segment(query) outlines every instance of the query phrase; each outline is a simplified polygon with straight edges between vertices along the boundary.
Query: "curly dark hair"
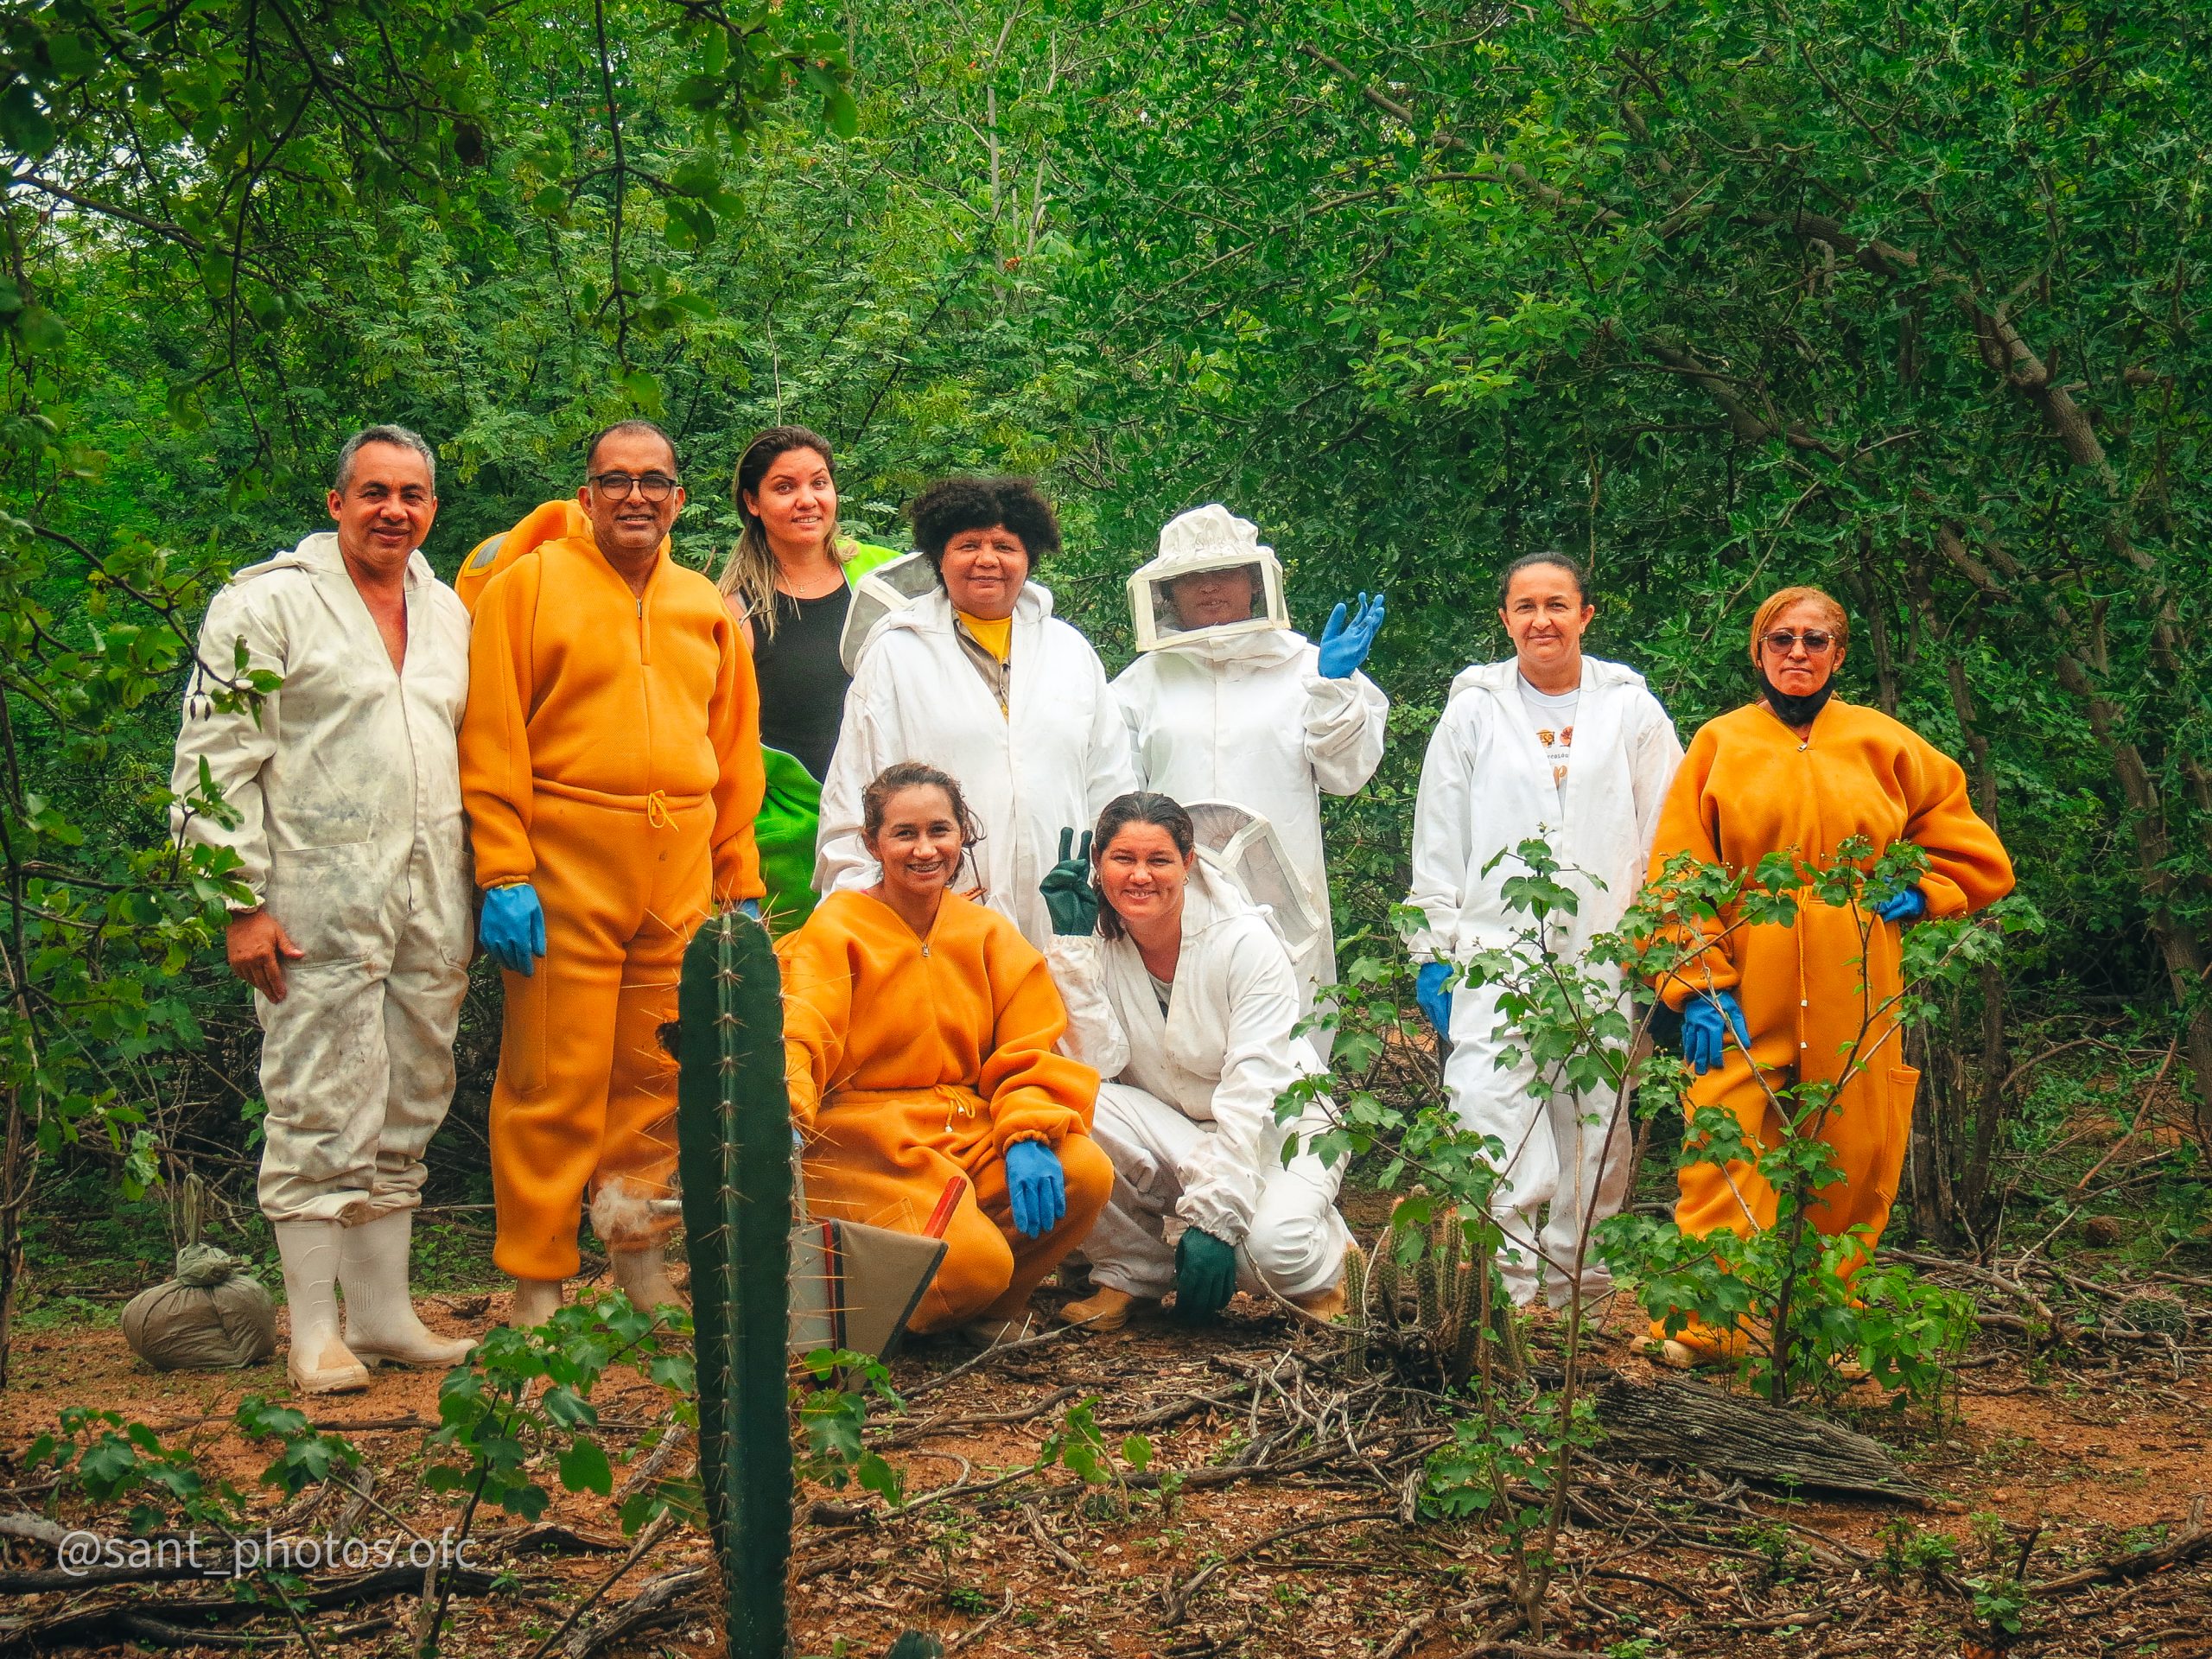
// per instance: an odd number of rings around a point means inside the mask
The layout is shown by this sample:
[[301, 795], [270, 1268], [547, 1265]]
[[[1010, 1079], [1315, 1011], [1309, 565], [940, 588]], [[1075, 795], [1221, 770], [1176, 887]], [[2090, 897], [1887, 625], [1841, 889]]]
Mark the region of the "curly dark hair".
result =
[[1011, 476], [982, 477], [958, 475], [938, 480], [923, 491], [908, 509], [917, 546], [940, 572], [945, 547], [953, 537], [964, 531], [1003, 527], [1020, 539], [1033, 570], [1044, 556], [1061, 550], [1060, 531], [1054, 510], [1032, 480]]

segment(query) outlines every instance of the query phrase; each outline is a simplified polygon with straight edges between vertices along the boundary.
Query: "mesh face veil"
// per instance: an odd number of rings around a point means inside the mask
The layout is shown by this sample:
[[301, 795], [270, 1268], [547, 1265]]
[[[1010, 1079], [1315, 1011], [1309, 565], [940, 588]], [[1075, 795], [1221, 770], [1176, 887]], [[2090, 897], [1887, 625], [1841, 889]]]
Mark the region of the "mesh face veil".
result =
[[1230, 802], [1200, 801], [1184, 804], [1192, 821], [1197, 847], [1203, 860], [1231, 877], [1250, 901], [1264, 912], [1288, 951], [1294, 969], [1302, 975], [1311, 957], [1328, 934], [1325, 920], [1284, 849], [1275, 828], [1266, 817]]
[[865, 575], [855, 586], [840, 640], [840, 658], [848, 675], [855, 672], [861, 648], [875, 625], [894, 612], [937, 590], [940, 585], [934, 568], [925, 555], [917, 551], [884, 563]]
[[1281, 569], [1272, 549], [1259, 543], [1255, 525], [1213, 503], [1173, 518], [1161, 531], [1159, 555], [1129, 578], [1128, 593], [1135, 646], [1140, 652], [1289, 626]]

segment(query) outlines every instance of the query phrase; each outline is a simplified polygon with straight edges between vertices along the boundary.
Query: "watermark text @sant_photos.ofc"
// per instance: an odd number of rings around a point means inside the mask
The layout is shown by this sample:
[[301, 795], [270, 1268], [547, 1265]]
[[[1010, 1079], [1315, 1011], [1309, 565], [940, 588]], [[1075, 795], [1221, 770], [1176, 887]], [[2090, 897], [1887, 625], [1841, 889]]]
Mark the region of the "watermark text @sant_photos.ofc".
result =
[[449, 1529], [435, 1536], [366, 1538], [331, 1534], [281, 1535], [267, 1531], [233, 1535], [188, 1534], [156, 1537], [105, 1536], [79, 1529], [65, 1534], [55, 1548], [58, 1569], [73, 1577], [104, 1576], [110, 1572], [242, 1579], [266, 1571], [296, 1574], [321, 1570], [369, 1572], [395, 1567], [474, 1569], [468, 1555], [479, 1541], [470, 1537], [455, 1538]]

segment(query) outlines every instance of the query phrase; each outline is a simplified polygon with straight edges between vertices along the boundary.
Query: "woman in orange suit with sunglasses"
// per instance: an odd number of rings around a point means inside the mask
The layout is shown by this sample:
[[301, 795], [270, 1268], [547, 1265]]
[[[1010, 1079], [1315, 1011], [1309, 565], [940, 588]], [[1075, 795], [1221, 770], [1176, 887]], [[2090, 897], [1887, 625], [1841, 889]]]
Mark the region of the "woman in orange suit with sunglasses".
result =
[[[1973, 912], [2004, 896], [2013, 886], [2012, 865], [1994, 832], [1971, 808], [1961, 767], [1895, 718], [1834, 696], [1834, 676], [1848, 649], [1848, 622], [1840, 605], [1817, 588], [1791, 587], [1772, 594], [1756, 612], [1749, 647], [1763, 696], [1705, 725], [1693, 739], [1663, 805], [1649, 866], [1656, 875], [1681, 854], [1737, 874], [1778, 851], [1827, 865], [1847, 840], [1863, 837], [1877, 857], [1897, 842], [1911, 842], [1927, 856], [1918, 883], [1880, 898], [1861, 953], [1861, 917], [1851, 908], [1803, 902], [1792, 925], [1735, 925], [1725, 916], [1705, 924], [1706, 945], [1659, 982], [1663, 1001], [1684, 1015], [1683, 1053], [1696, 1074], [1688, 1108], [1728, 1109], [1753, 1145], [1772, 1146], [1783, 1132], [1769, 1091], [1796, 1083], [1835, 1082], [1857, 1056], [1819, 1130], [1841, 1173], [1818, 1194], [1808, 1216], [1824, 1234], [1859, 1236], [1870, 1253], [1881, 1235], [1897, 1190], [1918, 1077], [1899, 1053], [1893, 1009], [1902, 990], [1901, 929], [1913, 920]], [[1699, 1162], [1681, 1169], [1676, 1223], [1688, 1235], [1764, 1230], [1777, 1221], [1777, 1193], [1748, 1164]], [[1670, 1337], [1662, 1319], [1651, 1328], [1668, 1362], [1684, 1366], [1730, 1357], [1741, 1338], [1694, 1323]]]

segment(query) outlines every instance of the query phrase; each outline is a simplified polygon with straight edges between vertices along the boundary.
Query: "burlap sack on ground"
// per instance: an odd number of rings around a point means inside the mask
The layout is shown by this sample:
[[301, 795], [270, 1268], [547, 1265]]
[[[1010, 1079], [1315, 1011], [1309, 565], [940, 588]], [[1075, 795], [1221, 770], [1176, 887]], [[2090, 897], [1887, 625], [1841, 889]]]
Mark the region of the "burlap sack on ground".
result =
[[121, 1328], [132, 1351], [159, 1370], [237, 1369], [257, 1363], [275, 1351], [276, 1315], [272, 1297], [234, 1258], [214, 1246], [193, 1243], [177, 1253], [175, 1278], [140, 1293], [124, 1306]]

